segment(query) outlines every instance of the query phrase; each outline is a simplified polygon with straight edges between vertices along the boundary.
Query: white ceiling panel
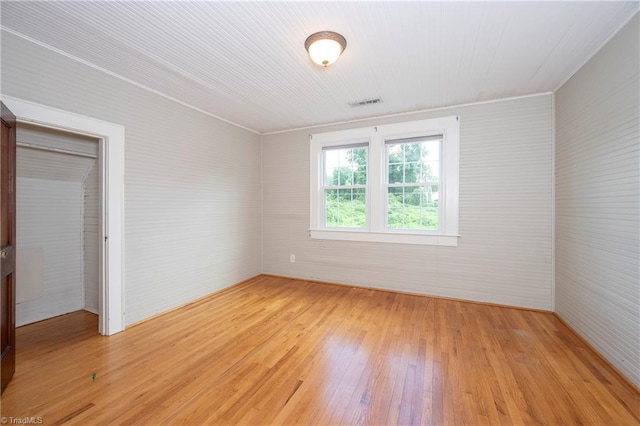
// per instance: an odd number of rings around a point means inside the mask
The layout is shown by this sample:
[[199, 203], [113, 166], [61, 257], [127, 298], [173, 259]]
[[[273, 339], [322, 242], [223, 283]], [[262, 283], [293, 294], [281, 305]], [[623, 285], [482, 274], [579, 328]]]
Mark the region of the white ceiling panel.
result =
[[[402, 112], [553, 91], [591, 57], [638, 9], [639, 2], [100, 2], [1, 2], [1, 28], [92, 64], [107, 71], [209, 113], [261, 133]], [[343, 33], [349, 45], [337, 63], [324, 70], [310, 62], [303, 45], [307, 36], [322, 29]], [[362, 107], [350, 107], [349, 102], [380, 97], [383, 102]]]

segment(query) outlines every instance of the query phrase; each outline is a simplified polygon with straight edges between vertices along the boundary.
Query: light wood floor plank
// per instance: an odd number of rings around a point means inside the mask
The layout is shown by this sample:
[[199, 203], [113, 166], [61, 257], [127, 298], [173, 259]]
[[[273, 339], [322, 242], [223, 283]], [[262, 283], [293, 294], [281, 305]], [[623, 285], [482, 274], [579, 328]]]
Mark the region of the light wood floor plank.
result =
[[43, 417], [46, 424], [126, 424], [145, 425], [174, 424], [324, 424], [482, 425], [547, 424], [639, 425], [640, 395], [552, 314], [516, 309], [274, 277], [261, 276], [140, 324], [112, 337], [98, 336], [96, 316], [81, 311], [17, 329], [17, 371], [1, 400], [2, 417]]

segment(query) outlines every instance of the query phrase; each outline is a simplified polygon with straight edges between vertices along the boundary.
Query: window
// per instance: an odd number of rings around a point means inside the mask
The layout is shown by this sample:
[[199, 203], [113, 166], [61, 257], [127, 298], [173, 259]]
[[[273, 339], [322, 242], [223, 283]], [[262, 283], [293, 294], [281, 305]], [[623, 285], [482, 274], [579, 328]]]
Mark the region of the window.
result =
[[389, 229], [426, 230], [438, 231], [440, 222], [439, 200], [440, 148], [442, 140], [441, 135], [427, 137], [386, 141], [386, 159], [387, 217], [386, 224]]
[[453, 117], [425, 120], [311, 135], [311, 238], [457, 246], [458, 227], [459, 118]]
[[329, 147], [323, 148], [324, 182], [323, 186], [324, 198], [324, 219], [326, 228], [365, 228], [366, 222], [366, 215], [365, 211], [366, 201], [367, 166], [368, 146], [353, 145], [348, 147]]

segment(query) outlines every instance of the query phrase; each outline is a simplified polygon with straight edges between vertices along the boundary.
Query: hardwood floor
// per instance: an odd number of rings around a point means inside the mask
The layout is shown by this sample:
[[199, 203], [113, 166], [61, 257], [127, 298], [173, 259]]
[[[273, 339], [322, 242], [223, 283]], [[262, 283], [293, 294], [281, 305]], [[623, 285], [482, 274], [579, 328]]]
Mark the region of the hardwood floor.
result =
[[640, 396], [577, 337], [551, 314], [356, 288], [261, 276], [188, 306], [130, 328], [109, 338], [97, 335], [97, 318], [90, 313], [78, 312], [17, 329], [17, 371], [2, 398], [2, 417], [42, 416], [45, 424], [373, 424], [560, 424], [637, 425], [640, 421]]

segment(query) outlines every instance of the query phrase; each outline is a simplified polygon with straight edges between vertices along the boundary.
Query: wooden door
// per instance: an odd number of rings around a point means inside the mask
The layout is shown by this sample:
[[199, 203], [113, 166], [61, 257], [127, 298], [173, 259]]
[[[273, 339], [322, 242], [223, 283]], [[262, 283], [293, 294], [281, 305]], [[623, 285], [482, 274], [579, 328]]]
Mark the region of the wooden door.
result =
[[1, 312], [1, 356], [0, 360], [1, 374], [1, 389], [0, 393], [4, 391], [15, 371], [15, 245], [16, 223], [15, 217], [16, 213], [16, 180], [15, 176], [16, 164], [16, 144], [15, 117], [3, 103], [1, 103], [1, 125], [0, 174], [0, 211], [1, 215], [0, 230], [0, 266], [1, 288], [0, 308]]

